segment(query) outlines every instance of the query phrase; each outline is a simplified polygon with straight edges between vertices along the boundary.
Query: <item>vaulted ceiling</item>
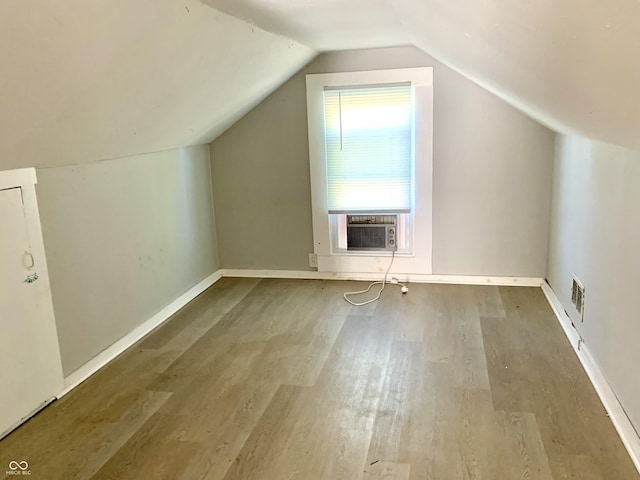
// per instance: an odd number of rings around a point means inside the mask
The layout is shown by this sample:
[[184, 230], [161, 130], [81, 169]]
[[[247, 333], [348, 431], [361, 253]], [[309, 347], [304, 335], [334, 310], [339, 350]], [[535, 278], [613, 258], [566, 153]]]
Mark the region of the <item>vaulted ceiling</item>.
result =
[[154, 0], [7, 0], [0, 3], [0, 169], [29, 166], [47, 166], [81, 163], [208, 142], [233, 123], [317, 54], [314, 50], [295, 41], [263, 30], [196, 1]]
[[0, 3], [0, 150], [0, 168], [75, 164], [211, 141], [321, 51], [413, 44], [553, 129], [640, 149], [640, 1], [634, 0], [300, 0], [138, 0], [8, 0]]
[[397, 12], [415, 44], [443, 62], [557, 131], [576, 134], [640, 149], [640, 0], [394, 0]]
[[272, 31], [279, 32], [321, 51], [389, 45], [412, 44], [514, 105], [552, 129], [640, 149], [640, 0], [282, 0], [202, 0], [216, 8]]

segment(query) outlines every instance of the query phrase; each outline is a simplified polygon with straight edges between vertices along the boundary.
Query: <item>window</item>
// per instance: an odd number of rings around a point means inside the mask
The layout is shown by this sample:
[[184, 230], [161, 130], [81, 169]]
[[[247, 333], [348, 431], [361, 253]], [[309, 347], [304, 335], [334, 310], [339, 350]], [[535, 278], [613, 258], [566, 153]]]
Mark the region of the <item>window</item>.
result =
[[318, 257], [318, 268], [322, 271], [378, 271], [377, 258], [389, 255], [390, 251], [358, 252], [347, 249], [346, 230], [346, 214], [398, 214], [398, 252], [398, 261], [417, 273], [431, 273], [431, 155], [432, 69], [428, 67], [404, 69], [307, 75], [307, 93], [314, 239], [314, 250]]
[[328, 208], [330, 214], [345, 213], [409, 213], [412, 205], [413, 135], [412, 88], [410, 84], [356, 87], [324, 87], [324, 113]]

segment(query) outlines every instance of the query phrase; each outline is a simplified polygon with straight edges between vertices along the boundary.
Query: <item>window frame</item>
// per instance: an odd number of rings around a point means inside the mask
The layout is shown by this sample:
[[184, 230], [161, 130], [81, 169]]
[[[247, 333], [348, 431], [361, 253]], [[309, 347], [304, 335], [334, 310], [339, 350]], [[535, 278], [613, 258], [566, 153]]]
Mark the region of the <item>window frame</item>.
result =
[[432, 148], [433, 114], [433, 67], [410, 68], [315, 74], [306, 74], [309, 152], [314, 252], [318, 257], [318, 271], [349, 272], [380, 272], [382, 262], [392, 254], [388, 251], [372, 252], [335, 252], [332, 244], [330, 220], [327, 202], [327, 179], [324, 131], [324, 102], [323, 93], [325, 87], [411, 82], [414, 88], [414, 201], [410, 231], [412, 251], [407, 253], [397, 253], [393, 268], [407, 273], [432, 274]]

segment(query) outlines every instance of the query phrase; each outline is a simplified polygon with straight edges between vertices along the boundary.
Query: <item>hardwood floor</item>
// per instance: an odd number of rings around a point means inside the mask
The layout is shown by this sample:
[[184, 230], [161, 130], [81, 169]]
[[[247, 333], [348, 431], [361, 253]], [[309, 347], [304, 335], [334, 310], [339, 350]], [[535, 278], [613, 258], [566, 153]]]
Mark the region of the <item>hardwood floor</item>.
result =
[[32, 479], [181, 479], [242, 480], [503, 479], [556, 479], [616, 480], [640, 478], [539, 288], [411, 284], [408, 296], [389, 288], [377, 304], [353, 308], [342, 299], [342, 292], [360, 286], [354, 282], [224, 278], [162, 326], [77, 388], [0, 442], [0, 463], [28, 460]]

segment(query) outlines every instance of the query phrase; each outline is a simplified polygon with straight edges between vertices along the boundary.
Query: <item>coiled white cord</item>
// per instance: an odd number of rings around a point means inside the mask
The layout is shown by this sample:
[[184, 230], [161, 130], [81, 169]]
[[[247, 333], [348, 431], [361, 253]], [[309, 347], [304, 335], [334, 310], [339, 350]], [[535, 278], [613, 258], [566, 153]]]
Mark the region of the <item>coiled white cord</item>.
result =
[[[354, 306], [363, 306], [374, 302], [380, 299], [381, 295], [384, 290], [387, 283], [387, 277], [390, 270], [393, 264], [395, 257], [395, 248], [392, 253], [391, 261], [385, 273], [383, 281], [379, 281], [373, 282], [369, 285], [367, 289], [359, 291], [347, 292], [343, 294], [344, 299], [349, 303]], [[375, 298], [359, 303], [354, 302], [348, 298], [349, 296], [356, 295], [364, 294], [369, 292], [373, 286], [379, 284], [383, 285]], [[408, 287], [402, 283], [396, 282], [392, 282], [392, 284], [400, 286], [403, 294], [406, 294], [408, 291]]]

